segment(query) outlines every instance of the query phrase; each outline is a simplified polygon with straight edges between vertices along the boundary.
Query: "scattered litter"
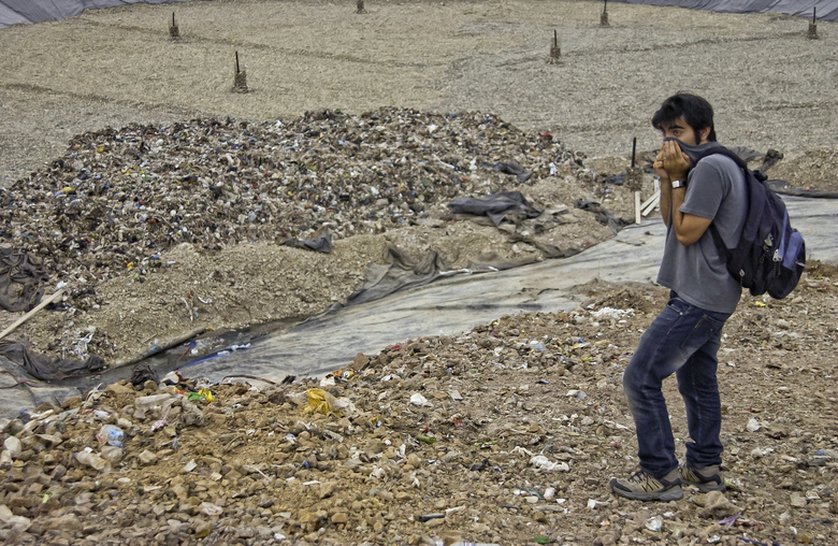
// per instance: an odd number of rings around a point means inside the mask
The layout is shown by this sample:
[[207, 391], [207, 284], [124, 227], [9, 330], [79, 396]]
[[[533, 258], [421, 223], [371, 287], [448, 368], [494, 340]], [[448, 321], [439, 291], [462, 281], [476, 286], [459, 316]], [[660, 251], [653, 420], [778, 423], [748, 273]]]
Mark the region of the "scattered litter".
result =
[[608, 501], [602, 501], [594, 499], [589, 498], [587, 502], [587, 508], [593, 510], [597, 509], [598, 506], [601, 506], [608, 505]]
[[633, 316], [635, 313], [634, 309], [617, 309], [610, 307], [604, 307], [590, 312], [591, 316], [599, 319], [606, 318], [618, 320]]
[[530, 460], [530, 464], [541, 470], [566, 472], [570, 471], [570, 467], [565, 461], [555, 462], [542, 455], [535, 455]]
[[660, 516], [653, 516], [646, 520], [645, 524], [645, 528], [649, 530], [654, 532], [658, 532], [662, 530], [663, 526], [663, 518]]
[[428, 401], [426, 397], [419, 393], [415, 393], [410, 395], [410, 404], [421, 407], [426, 406], [431, 406], [432, 404]]
[[124, 432], [120, 427], [108, 424], [109, 425], [103, 425], [99, 430], [96, 435], [97, 440], [99, 441], [100, 445], [108, 445], [120, 448], [122, 448], [124, 444]]

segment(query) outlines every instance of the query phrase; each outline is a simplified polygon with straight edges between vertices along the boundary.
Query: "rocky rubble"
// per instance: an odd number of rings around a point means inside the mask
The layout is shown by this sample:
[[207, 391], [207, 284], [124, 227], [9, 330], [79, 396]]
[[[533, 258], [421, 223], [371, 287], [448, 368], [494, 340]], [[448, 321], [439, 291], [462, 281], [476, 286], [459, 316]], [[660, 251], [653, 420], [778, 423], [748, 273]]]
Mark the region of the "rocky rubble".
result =
[[[607, 478], [632, 470], [635, 449], [632, 423], [621, 391], [621, 373], [642, 331], [665, 300], [662, 288], [594, 283], [584, 288], [590, 300], [571, 313], [508, 316], [458, 336], [416, 339], [385, 348], [377, 355], [361, 355], [330, 376], [279, 385], [268, 383], [208, 385], [172, 374], [159, 383], [119, 383], [3, 423], [0, 485], [0, 538], [15, 544], [91, 544], [125, 542], [133, 544], [452, 544], [463, 541], [503, 544], [830, 544], [838, 540], [838, 444], [833, 425], [837, 396], [831, 363], [835, 344], [836, 270], [816, 264], [792, 297], [782, 301], [745, 298], [729, 324], [720, 354], [728, 492], [703, 494], [691, 490], [680, 502], [640, 504], [610, 496]], [[673, 384], [666, 385], [678, 444], [682, 450], [686, 426]]]
[[480, 196], [534, 182], [547, 176], [562, 176], [579, 173], [581, 161], [548, 134], [526, 134], [493, 115], [473, 112], [434, 114], [405, 109], [385, 108], [358, 116], [330, 110], [308, 113], [298, 119], [260, 123], [206, 118], [168, 125], [134, 125], [79, 135], [71, 140], [66, 154], [7, 189], [0, 190], [0, 233], [7, 245], [42, 259], [51, 282], [67, 281], [77, 299], [97, 283], [128, 272], [139, 277], [162, 265], [161, 252], [186, 242], [206, 252], [241, 242], [273, 241], [278, 243], [326, 234], [338, 239], [357, 234], [379, 233], [395, 227], [414, 225], [433, 207], [441, 208], [456, 195]]

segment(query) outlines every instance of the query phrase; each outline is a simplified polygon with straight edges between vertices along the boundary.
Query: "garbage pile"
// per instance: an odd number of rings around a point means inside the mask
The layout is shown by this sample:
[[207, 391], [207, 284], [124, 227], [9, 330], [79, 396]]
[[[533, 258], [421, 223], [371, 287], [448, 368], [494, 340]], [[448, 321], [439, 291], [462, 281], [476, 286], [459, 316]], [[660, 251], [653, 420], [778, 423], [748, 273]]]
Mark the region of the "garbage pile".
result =
[[136, 125], [83, 134], [71, 140], [66, 154], [0, 193], [0, 235], [8, 246], [40, 258], [51, 281], [65, 280], [77, 295], [84, 283], [95, 283], [130, 271], [140, 276], [161, 265], [160, 252], [186, 241], [206, 251], [245, 241], [297, 241], [323, 236], [340, 238], [362, 233], [379, 233], [395, 226], [412, 225], [436, 205], [442, 206], [456, 196], [480, 196], [528, 184], [548, 175], [571, 174], [580, 168], [578, 158], [547, 134], [526, 134], [491, 114], [473, 113], [434, 114], [405, 109], [386, 108], [357, 116], [329, 110], [309, 113], [295, 120], [257, 123], [230, 119], [200, 119], [168, 125]]

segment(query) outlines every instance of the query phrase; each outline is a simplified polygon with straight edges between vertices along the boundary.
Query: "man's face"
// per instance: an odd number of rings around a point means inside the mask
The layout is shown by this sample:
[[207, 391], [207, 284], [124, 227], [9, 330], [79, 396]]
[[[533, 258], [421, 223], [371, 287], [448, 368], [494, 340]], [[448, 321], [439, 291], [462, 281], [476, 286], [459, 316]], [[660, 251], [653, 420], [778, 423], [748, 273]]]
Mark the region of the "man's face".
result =
[[685, 121], [683, 117], [679, 117], [670, 122], [662, 124], [661, 131], [663, 138], [674, 138], [688, 145], [695, 146], [702, 143], [704, 139]]

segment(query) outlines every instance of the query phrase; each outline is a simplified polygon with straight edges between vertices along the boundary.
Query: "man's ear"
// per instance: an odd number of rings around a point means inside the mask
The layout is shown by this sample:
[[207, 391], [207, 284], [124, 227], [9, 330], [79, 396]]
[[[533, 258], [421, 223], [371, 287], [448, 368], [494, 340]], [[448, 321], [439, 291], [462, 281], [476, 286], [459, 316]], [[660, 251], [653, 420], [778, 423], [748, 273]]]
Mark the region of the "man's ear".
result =
[[698, 144], [706, 143], [710, 133], [711, 133], [712, 128], [710, 126], [700, 129], [699, 134], [699, 140]]

